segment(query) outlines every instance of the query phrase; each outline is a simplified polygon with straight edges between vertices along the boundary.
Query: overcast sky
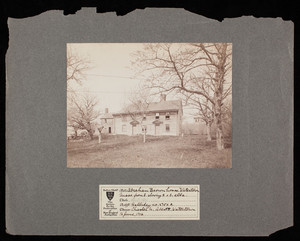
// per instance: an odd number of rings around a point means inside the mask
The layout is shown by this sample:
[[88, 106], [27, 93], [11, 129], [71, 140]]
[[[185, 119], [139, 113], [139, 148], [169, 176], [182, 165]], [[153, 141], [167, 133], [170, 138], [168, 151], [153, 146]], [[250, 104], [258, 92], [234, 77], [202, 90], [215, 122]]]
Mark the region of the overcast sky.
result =
[[131, 67], [131, 58], [130, 54], [142, 48], [142, 44], [114, 43], [83, 43], [73, 44], [67, 44], [72, 47], [72, 52], [76, 53], [77, 55], [89, 60], [91, 62], [92, 68], [85, 72], [85, 80], [82, 81], [82, 85], [78, 85], [73, 81], [71, 85], [72, 89], [74, 89], [79, 93], [83, 94], [87, 92], [92, 95], [96, 95], [99, 100], [99, 108], [102, 112], [106, 107], [112, 112], [117, 112], [126, 104], [128, 95], [138, 84], [140, 80], [132, 78], [134, 74], [130, 67]]

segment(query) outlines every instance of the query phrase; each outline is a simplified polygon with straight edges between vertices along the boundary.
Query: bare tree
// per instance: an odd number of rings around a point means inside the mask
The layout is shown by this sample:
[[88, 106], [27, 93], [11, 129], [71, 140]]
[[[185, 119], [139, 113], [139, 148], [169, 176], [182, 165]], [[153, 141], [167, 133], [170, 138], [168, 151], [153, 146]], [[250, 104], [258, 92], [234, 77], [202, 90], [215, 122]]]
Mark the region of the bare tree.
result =
[[197, 95], [190, 94], [186, 96], [186, 104], [190, 106], [197, 111], [196, 115], [205, 123], [206, 127], [207, 141], [211, 141], [212, 140], [211, 135], [211, 127], [214, 121], [214, 117], [213, 106], [206, 98], [202, 98]]
[[81, 96], [72, 94], [68, 99], [68, 109], [67, 113], [68, 115], [67, 117], [70, 124], [78, 129], [82, 129], [87, 131], [91, 139], [93, 139], [93, 136], [95, 127], [93, 123], [98, 117], [100, 115], [99, 111], [96, 110], [96, 106], [98, 102], [96, 98], [86, 94]]
[[81, 81], [85, 78], [85, 72], [91, 68], [92, 68], [91, 63], [86, 57], [82, 56], [79, 55], [71, 46], [72, 45], [67, 45], [67, 87], [69, 91], [70, 89], [70, 81], [73, 80], [77, 83], [81, 85]]
[[223, 133], [222, 126], [222, 105], [227, 96], [231, 94], [231, 80], [229, 76], [231, 72], [232, 64], [232, 45], [228, 43], [201, 43], [179, 44], [172, 44], [165, 43], [161, 44], [145, 44], [144, 51], [138, 51], [135, 55], [134, 65], [140, 70], [138, 74], [146, 78], [145, 84], [145, 88], [149, 88], [153, 90], [155, 94], [172, 92], [190, 94], [203, 98], [212, 105], [213, 117], [216, 124], [216, 145], [218, 150], [224, 149]]
[[225, 130], [224, 131], [225, 136], [229, 139], [227, 140], [232, 140], [232, 103], [231, 99], [229, 100], [228, 100], [224, 103], [223, 108], [222, 118], [223, 118], [222, 122]]
[[130, 105], [125, 106], [124, 110], [130, 117], [132, 121], [131, 120], [130, 125], [131, 123], [133, 130], [135, 126], [140, 126], [142, 130], [143, 134], [143, 140], [144, 144], [146, 142], [146, 138], [147, 126], [145, 123], [149, 105], [151, 101], [151, 98], [148, 91], [138, 88], [134, 91], [132, 91], [130, 96], [129, 97]]

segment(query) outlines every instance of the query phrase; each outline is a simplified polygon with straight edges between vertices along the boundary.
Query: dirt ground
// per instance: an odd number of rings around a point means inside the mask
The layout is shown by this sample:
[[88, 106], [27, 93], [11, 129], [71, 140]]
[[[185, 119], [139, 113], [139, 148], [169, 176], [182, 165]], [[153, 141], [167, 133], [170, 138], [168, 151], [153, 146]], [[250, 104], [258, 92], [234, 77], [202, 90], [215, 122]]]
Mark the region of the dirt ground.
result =
[[221, 151], [217, 151], [215, 140], [207, 141], [205, 135], [187, 135], [183, 137], [164, 136], [166, 137], [147, 136], [146, 143], [143, 143], [143, 136], [135, 136], [108, 135], [102, 137], [102, 142], [99, 144], [97, 139], [91, 140], [70, 140], [67, 144], [67, 167], [74, 168], [232, 168], [232, 151], [231, 144], [225, 143], [227, 148]]

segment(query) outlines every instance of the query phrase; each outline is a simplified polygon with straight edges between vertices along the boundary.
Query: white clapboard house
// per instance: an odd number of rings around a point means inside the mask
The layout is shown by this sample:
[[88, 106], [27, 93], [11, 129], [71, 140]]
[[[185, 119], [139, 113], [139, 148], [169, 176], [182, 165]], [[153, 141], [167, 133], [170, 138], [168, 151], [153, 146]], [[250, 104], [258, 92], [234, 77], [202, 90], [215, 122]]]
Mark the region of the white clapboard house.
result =
[[168, 135], [177, 136], [181, 135], [182, 131], [182, 115], [183, 113], [181, 100], [166, 100], [166, 95], [161, 95], [161, 99], [160, 102], [154, 102], [150, 103], [142, 108], [139, 108], [133, 105], [129, 107], [126, 111], [121, 111], [121, 112], [112, 114], [113, 118], [113, 125], [112, 129], [115, 134], [134, 135], [143, 134], [145, 130], [147, 135], [152, 135], [157, 136]]

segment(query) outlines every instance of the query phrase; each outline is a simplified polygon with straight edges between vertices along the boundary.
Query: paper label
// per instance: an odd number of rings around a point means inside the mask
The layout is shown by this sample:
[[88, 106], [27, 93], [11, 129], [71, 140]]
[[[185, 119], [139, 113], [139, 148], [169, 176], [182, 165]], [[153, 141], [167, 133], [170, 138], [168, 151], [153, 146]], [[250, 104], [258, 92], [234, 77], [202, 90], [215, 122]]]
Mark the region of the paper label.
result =
[[200, 185], [99, 185], [99, 219], [102, 220], [200, 220]]

